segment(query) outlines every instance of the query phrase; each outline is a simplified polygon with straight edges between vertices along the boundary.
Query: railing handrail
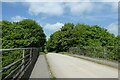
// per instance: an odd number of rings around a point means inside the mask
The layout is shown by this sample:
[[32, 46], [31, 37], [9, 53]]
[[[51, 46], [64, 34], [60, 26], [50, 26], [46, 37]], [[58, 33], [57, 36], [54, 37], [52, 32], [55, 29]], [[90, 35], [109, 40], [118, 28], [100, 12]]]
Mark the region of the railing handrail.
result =
[[88, 47], [93, 48], [98, 48], [103, 47], [101, 48], [110, 47], [114, 47], [119, 48], [120, 46], [77, 46], [75, 47], [70, 47], [73, 48], [87, 48], [85, 47], [90, 48]]
[[[29, 57], [27, 62], [30, 62], [31, 63], [32, 60], [34, 60], [32, 59], [33, 58], [32, 55], [35, 55], [35, 54], [33, 54], [33, 51], [32, 50], [34, 50], [34, 49], [37, 50], [38, 53], [38, 48], [35, 48], [35, 47], [29, 47], [29, 48], [13, 48], [13, 49], [11, 48], [11, 49], [0, 49], [0, 52], [15, 51], [15, 50], [22, 50], [22, 58], [18, 59], [17, 61], [13, 62], [8, 65], [2, 68], [2, 70], [0, 70], [0, 74], [3, 70], [9, 69], [12, 66], [21, 61], [22, 61], [20, 65], [22, 66], [21, 69], [18, 73], [20, 73], [22, 71], [24, 73], [24, 69], [26, 69], [25, 64], [27, 63], [23, 60], [29, 56], [31, 56]], [[5, 77], [5, 80], [6, 78], [9, 78], [12, 73], [14, 73], [14, 71], [16, 71], [16, 70], [13, 70], [12, 72], [10, 72], [10, 74], [9, 74]], [[25, 52], [26, 50], [30, 50], [30, 52], [27, 55], [25, 55]], [[37, 57], [36, 57], [37, 58]], [[21, 64], [22, 64], [22, 65]], [[18, 67], [17, 67], [18, 68]]]
[[31, 48], [14, 48], [4, 49], [0, 49], [0, 52], [4, 51], [8, 51], [13, 50], [11, 51], [16, 50], [21, 50], [26, 49], [24, 50], [29, 49], [38, 49], [34, 47], [29, 47]]

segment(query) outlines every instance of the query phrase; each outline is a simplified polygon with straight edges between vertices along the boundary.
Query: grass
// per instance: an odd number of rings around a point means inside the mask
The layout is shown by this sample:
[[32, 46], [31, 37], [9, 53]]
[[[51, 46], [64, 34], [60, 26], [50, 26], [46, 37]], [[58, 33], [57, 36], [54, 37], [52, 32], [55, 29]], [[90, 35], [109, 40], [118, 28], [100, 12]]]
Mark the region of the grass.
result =
[[48, 67], [50, 74], [50, 79], [52, 80], [56, 80], [56, 78], [53, 73], [51, 69], [50, 65], [47, 58], [46, 54], [44, 54]]
[[39, 55], [44, 55], [46, 53], [42, 52], [39, 52]]
[[67, 55], [71, 53], [67, 52], [59, 52], [59, 54], [63, 54]]

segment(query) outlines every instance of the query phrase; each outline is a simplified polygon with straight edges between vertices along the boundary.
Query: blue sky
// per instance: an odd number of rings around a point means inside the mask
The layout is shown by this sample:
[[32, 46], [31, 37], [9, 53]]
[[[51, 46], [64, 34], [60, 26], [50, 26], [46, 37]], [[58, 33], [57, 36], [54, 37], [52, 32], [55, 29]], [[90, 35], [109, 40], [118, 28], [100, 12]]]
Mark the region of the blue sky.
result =
[[56, 31], [60, 29], [64, 24], [70, 22], [75, 24], [80, 23], [82, 23], [90, 25], [98, 25], [107, 29], [112, 33], [116, 35], [117, 35], [118, 31], [118, 3], [116, 2], [3, 2], [2, 5], [2, 19], [4, 20], [8, 20], [14, 22], [19, 21], [25, 19], [32, 19], [34, 20], [43, 27], [44, 31], [47, 36], [48, 39], [50, 35], [51, 34]]

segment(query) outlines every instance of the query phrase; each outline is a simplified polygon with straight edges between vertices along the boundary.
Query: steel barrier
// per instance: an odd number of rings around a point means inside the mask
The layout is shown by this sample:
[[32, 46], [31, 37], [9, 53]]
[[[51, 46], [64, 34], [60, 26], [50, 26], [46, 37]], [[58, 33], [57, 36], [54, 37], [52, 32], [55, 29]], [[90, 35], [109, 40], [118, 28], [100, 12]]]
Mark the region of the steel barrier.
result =
[[[9, 79], [16, 79], [20, 78], [25, 74], [23, 73], [27, 70], [31, 63], [35, 63], [35, 61], [37, 58], [39, 54], [38, 55], [39, 51], [38, 53], [38, 48], [16, 48], [12, 49], [0, 49], [0, 52], [2, 52], [2, 64], [6, 63], [5, 62], [6, 59], [7, 61], [7, 56], [9, 59], [9, 55], [12, 55], [14, 53], [14, 54], [18, 54], [18, 55], [13, 57], [17, 58], [18, 59], [9, 64], [2, 67], [2, 70], [1, 68], [0, 73], [2, 73], [2, 80]], [[15, 53], [16, 50], [18, 52]], [[5, 58], [3, 57], [6, 56]], [[10, 59], [12, 59], [11, 57]]]

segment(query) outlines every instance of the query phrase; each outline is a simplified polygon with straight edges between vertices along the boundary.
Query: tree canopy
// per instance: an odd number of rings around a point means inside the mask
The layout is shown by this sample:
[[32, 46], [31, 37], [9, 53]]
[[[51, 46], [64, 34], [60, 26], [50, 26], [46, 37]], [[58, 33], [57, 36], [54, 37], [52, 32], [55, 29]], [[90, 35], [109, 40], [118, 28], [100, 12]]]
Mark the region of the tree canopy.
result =
[[23, 20], [19, 22], [11, 22], [4, 20], [0, 23], [2, 23], [2, 48], [17, 48], [32, 47], [37, 47], [42, 49], [43, 47], [44, 49], [44, 45], [46, 41], [46, 37], [43, 30], [41, 26], [33, 20], [29, 19], [24, 19], [26, 20]]
[[70, 47], [85, 46], [113, 46], [117, 45], [117, 43], [115, 35], [110, 33], [110, 32], [107, 31], [107, 29], [101, 28], [102, 27], [96, 25], [92, 26], [84, 24], [80, 24], [80, 23], [75, 25], [71, 23], [66, 23], [61, 29], [52, 34], [48, 40], [47, 45], [47, 47], [48, 51], [52, 51], [61, 52], [69, 50]]
[[[46, 37], [43, 30], [41, 26], [33, 20], [29, 19], [27, 19], [17, 22], [11, 22], [4, 20], [0, 22], [0, 29], [2, 29], [2, 32], [0, 30], [0, 33], [2, 33], [2, 36], [0, 39], [1, 41], [2, 39], [2, 47], [3, 49], [12, 48], [20, 48], [35, 47], [39, 48], [39, 51], [44, 51], [44, 47], [46, 42]], [[12, 51], [2, 52], [2, 66], [4, 67], [16, 61], [22, 57], [22, 55], [21, 50], [14, 50], [16, 51]], [[8, 69], [3, 71], [2, 78], [3, 78], [9, 74], [10, 74], [11, 71], [18, 67], [19, 64], [20, 66], [21, 62], [18, 63]], [[25, 50], [25, 54], [26, 56], [29, 52], [29, 50]]]

